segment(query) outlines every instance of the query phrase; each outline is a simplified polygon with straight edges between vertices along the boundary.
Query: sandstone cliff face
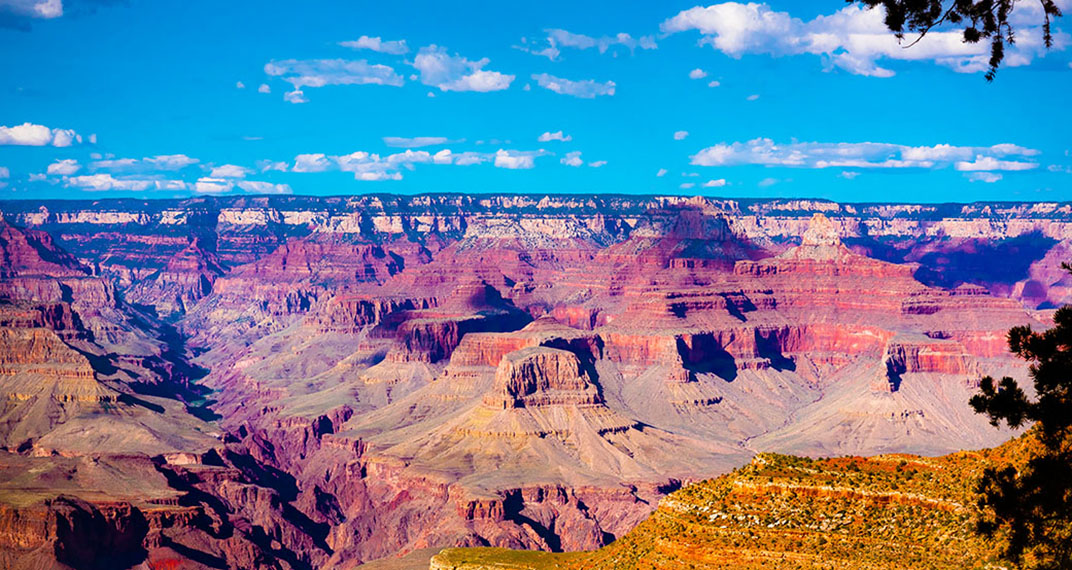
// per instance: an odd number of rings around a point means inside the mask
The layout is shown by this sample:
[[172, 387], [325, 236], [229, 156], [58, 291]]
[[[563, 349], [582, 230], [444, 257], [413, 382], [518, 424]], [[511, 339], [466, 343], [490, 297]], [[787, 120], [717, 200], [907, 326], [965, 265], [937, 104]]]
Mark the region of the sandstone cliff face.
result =
[[141, 280], [126, 291], [126, 297], [128, 301], [154, 307], [157, 312], [163, 316], [183, 314], [198, 301], [211, 293], [216, 280], [227, 272], [215, 253], [204, 248], [198, 239], [193, 239], [189, 246], [171, 257], [160, 271]]
[[497, 407], [509, 408], [572, 404], [579, 405], [603, 403], [597, 387], [585, 379], [580, 360], [572, 353], [565, 350], [543, 347], [532, 347], [505, 354], [496, 370], [494, 391], [483, 399], [486, 404]]

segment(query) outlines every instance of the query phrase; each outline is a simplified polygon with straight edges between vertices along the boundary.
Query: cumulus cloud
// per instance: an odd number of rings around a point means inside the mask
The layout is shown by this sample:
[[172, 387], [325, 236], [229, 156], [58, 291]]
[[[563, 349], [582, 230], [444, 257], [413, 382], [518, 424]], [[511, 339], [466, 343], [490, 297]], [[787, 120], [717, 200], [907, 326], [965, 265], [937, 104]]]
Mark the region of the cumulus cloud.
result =
[[66, 177], [62, 180], [67, 187], [75, 187], [91, 191], [134, 191], [138, 192], [165, 187], [174, 184], [175, 181], [164, 181], [140, 178], [117, 178], [108, 173], [98, 173], [96, 174]]
[[595, 168], [599, 168], [606, 165], [608, 161], [604, 160], [600, 160], [598, 161], [594, 161], [589, 163], [588, 166], [591, 167]]
[[[794, 142], [781, 145], [768, 138], [758, 138], [747, 142], [723, 143], [705, 148], [691, 157], [691, 164], [702, 166], [762, 165], [807, 168], [932, 168], [947, 167], [954, 162], [957, 170], [1023, 170], [1036, 167], [1036, 163], [1023, 161], [1022, 159], [1038, 155], [1039, 151], [1011, 144], [1001, 144], [988, 147], [958, 146], [944, 144], [916, 147], [886, 143], [840, 143]], [[998, 160], [1012, 156], [1022, 160]]]
[[284, 95], [285, 100], [292, 103], [303, 103], [309, 101], [305, 98], [304, 87], [316, 88], [331, 85], [378, 85], [403, 86], [403, 79], [392, 67], [380, 64], [371, 64], [364, 60], [322, 59], [315, 60], [289, 60], [273, 61], [264, 66], [264, 70], [267, 75], [280, 78], [293, 86], [293, 90]]
[[522, 40], [522, 46], [516, 46], [523, 51], [546, 57], [551, 60], [556, 60], [561, 53], [561, 48], [584, 50], [595, 48], [602, 54], [617, 47], [621, 47], [633, 52], [638, 48], [646, 50], [657, 49], [657, 45], [653, 36], [643, 36], [636, 38], [627, 33], [619, 33], [612, 36], [595, 37], [571, 32], [563, 29], [548, 29], [545, 44], [541, 45], [530, 45], [526, 40]]
[[198, 163], [198, 159], [182, 154], [174, 154], [172, 155], [160, 155], [138, 159], [126, 158], [115, 159], [111, 158], [93, 161], [90, 165], [91, 170], [108, 170], [118, 172], [142, 172], [165, 171], [178, 171]]
[[57, 147], [64, 147], [83, 143], [83, 137], [73, 130], [52, 128], [27, 122], [13, 127], [0, 126], [0, 145], [31, 146], [44, 146], [49, 145]]
[[260, 181], [243, 180], [236, 182], [237, 187], [246, 192], [258, 194], [291, 194], [292, 190], [290, 186], [286, 184], [276, 184]]
[[339, 42], [339, 46], [355, 49], [365, 49], [377, 52], [395, 55], [402, 55], [409, 51], [405, 40], [389, 41], [382, 40], [380, 37], [371, 37], [363, 35], [356, 40]]
[[419, 72], [419, 78], [423, 84], [436, 87], [443, 91], [468, 91], [487, 92], [507, 89], [516, 76], [483, 69], [490, 61], [487, 57], [474, 62], [457, 55], [450, 55], [445, 48], [434, 45], [430, 45], [420, 49], [412, 64]]
[[290, 103], [295, 104], [300, 104], [307, 103], [309, 100], [305, 96], [304, 92], [300, 89], [293, 89], [295, 90], [284, 93], [284, 100]]
[[991, 172], [971, 172], [965, 174], [967, 179], [972, 182], [994, 183], [1003, 179], [1003, 175]]
[[690, 71], [688, 75], [690, 79], [701, 79], [707, 77], [707, 73], [703, 69], [697, 68]]
[[532, 152], [514, 151], [500, 149], [495, 153], [494, 162], [494, 166], [499, 168], [514, 169], [532, 169], [535, 165], [534, 160], [537, 153]]
[[245, 84], [241, 81], [237, 81], [236, 84], [236, 88], [239, 89], [245, 89]]
[[531, 75], [539, 86], [560, 94], [589, 99], [604, 95], [611, 96], [615, 94], [615, 85], [614, 81], [599, 82], [592, 80], [586, 80], [574, 81], [550, 75], [545, 73]]
[[77, 160], [71, 159], [65, 159], [63, 160], [58, 160], [48, 166], [46, 172], [50, 175], [58, 175], [62, 176], [75, 174], [81, 167]]
[[[827, 68], [838, 68], [853, 74], [877, 77], [890, 77], [895, 73], [880, 63], [885, 60], [929, 61], [967, 74], [988, 69], [989, 47], [988, 42], [964, 43], [962, 32], [954, 29], [933, 30], [909, 50], [886, 28], [884, 8], [866, 9], [854, 3], [834, 13], [805, 21], [761, 3], [724, 2], [707, 6], [697, 6], [680, 12], [660, 25], [664, 34], [695, 30], [701, 34], [700, 45], [707, 45], [731, 57], [738, 58], [746, 54], [766, 54], [776, 57], [809, 54], [821, 56]], [[1046, 52], [1042, 39], [1041, 17], [1021, 21], [1015, 44], [1008, 47], [1005, 65], [1011, 67], [1027, 65]], [[1059, 33], [1055, 35], [1056, 49], [1062, 49], [1069, 43], [1067, 34]]]
[[230, 180], [208, 177], [204, 177], [197, 180], [192, 189], [197, 193], [202, 194], [221, 194], [231, 191], [234, 187], [234, 183]]
[[1012, 171], [1029, 170], [1038, 167], [1037, 163], [1018, 161], [1009, 161], [1001, 160], [992, 156], [977, 155], [974, 161], [963, 161], [955, 163], [955, 168], [960, 171], [970, 172], [981, 171]]
[[708, 87], [718, 87], [721, 85], [719, 81], [715, 80], [708, 82]]
[[262, 172], [275, 171], [286, 172], [289, 168], [289, 164], [284, 161], [261, 160], [256, 162], [257, 168]]
[[677, 141], [684, 140], [689, 135], [688, 131], [681, 130], [679, 131], [674, 132], [673, 136], [674, 140], [679, 140]]
[[448, 138], [442, 137], [383, 137], [384, 143], [390, 147], [402, 147], [417, 148], [426, 146], [441, 145], [450, 142]]
[[243, 178], [247, 175], [253, 173], [253, 171], [245, 167], [231, 164], [224, 164], [223, 165], [211, 168], [210, 177], [215, 178]]
[[328, 170], [332, 165], [332, 161], [328, 160], [327, 155], [320, 153], [315, 153], [311, 154], [300, 154], [295, 157], [295, 161], [292, 172], [322, 172]]
[[573, 151], [568, 153], [561, 159], [560, 158], [560, 163], [568, 166], [575, 167], [579, 167], [583, 165], [583, 160], [581, 159], [582, 151]]
[[562, 130], [554, 132], [545, 132], [539, 136], [537, 140], [540, 142], [544, 142], [557, 141], [568, 142], [572, 140], [572, 135], [564, 135]]
[[265, 83], [262, 83], [258, 88], [258, 92], [264, 94], [268, 94], [272, 91], [269, 85]]
[[713, 179], [704, 183], [702, 186], [706, 188], [717, 187], [724, 187], [727, 183], [725, 179]]
[[[383, 156], [365, 151], [357, 151], [346, 155], [304, 154], [296, 156], [291, 171], [302, 173], [336, 171], [353, 173], [355, 179], [365, 181], [402, 180], [404, 171], [413, 170], [421, 164], [468, 166], [490, 162], [499, 168], [518, 169], [534, 168], [536, 157], [543, 155], [545, 151], [522, 151], [501, 149], [494, 153], [461, 152], [456, 154], [449, 149], [442, 149], [433, 154], [427, 151], [407, 149], [403, 152]], [[266, 165], [287, 164], [283, 163], [261, 162]]]
[[5, 179], [10, 177], [10, 172], [8, 168], [6, 167], [0, 167], [0, 179]]

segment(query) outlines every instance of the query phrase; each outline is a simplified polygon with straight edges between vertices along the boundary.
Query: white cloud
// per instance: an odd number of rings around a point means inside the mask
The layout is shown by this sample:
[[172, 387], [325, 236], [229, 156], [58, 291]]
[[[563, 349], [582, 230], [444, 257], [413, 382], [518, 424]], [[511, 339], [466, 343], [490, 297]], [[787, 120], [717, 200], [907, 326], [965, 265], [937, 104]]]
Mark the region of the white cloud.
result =
[[536, 80], [539, 86], [557, 93], [582, 98], [592, 98], [603, 95], [614, 96], [616, 84], [612, 81], [602, 83], [592, 80], [575, 81], [553, 76], [545, 73], [531, 75], [532, 79]]
[[286, 184], [276, 184], [260, 181], [241, 180], [235, 184], [245, 192], [259, 194], [291, 194], [292, 190], [290, 186]]
[[208, 177], [204, 177], [197, 180], [193, 187], [194, 192], [201, 194], [219, 194], [231, 191], [234, 187], [234, 183], [228, 180]]
[[19, 16], [44, 19], [51, 19], [63, 16], [63, 7], [62, 0], [0, 0], [0, 13], [8, 11]]
[[450, 142], [447, 138], [443, 137], [384, 137], [382, 139], [387, 146], [394, 147], [402, 147], [417, 148], [427, 146], [441, 145]]
[[706, 188], [715, 187], [722, 187], [726, 186], [727, 182], [725, 179], [713, 179], [704, 183], [702, 186]]
[[395, 55], [402, 55], [409, 51], [405, 40], [389, 41], [385, 41], [378, 37], [371, 37], [363, 35], [356, 40], [339, 42], [339, 46], [355, 49], [367, 49], [377, 52]]
[[964, 174], [969, 181], [974, 182], [994, 183], [1003, 179], [1003, 175], [1001, 174], [990, 172], [972, 172]]
[[848, 180], [852, 180], [859, 176], [860, 173], [855, 171], [843, 171], [837, 176]]
[[293, 86], [294, 90], [286, 93], [284, 97], [289, 103], [307, 103], [303, 89], [307, 87], [315, 88], [330, 85], [380, 85], [399, 86], [403, 85], [403, 79], [391, 67], [380, 64], [371, 64], [364, 60], [322, 59], [317, 60], [289, 60], [273, 61], [264, 66], [265, 73], [270, 76], [279, 77]]
[[[691, 164], [702, 166], [758, 165], [809, 168], [927, 168], [946, 167], [955, 162], [957, 170], [1022, 170], [1036, 167], [1037, 163], [1029, 162], [996, 160], [1005, 157], [1028, 157], [1037, 155], [1039, 151], [1009, 144], [1001, 144], [988, 147], [958, 146], [943, 144], [927, 147], [916, 147], [886, 143], [840, 143], [794, 142], [781, 145], [768, 138], [758, 138], [747, 142], [724, 143], [705, 148], [691, 157]], [[966, 162], [974, 158], [975, 162]]]
[[722, 84], [718, 81], [714, 80], [708, 83], [708, 87], [715, 88], [713, 87], [718, 87]]
[[10, 172], [8, 168], [6, 167], [0, 167], [0, 179], [6, 179], [10, 177]]
[[412, 64], [420, 73], [420, 80], [423, 84], [437, 87], [442, 91], [471, 91], [484, 92], [504, 90], [509, 87], [515, 76], [482, 69], [491, 61], [487, 57], [477, 61], [471, 61], [458, 55], [450, 56], [446, 49], [435, 45], [430, 45], [420, 49]]
[[690, 189], [694, 187], [696, 183], [689, 182], [685, 182], [687, 183], [681, 183], [678, 188], [685, 189]]
[[568, 142], [572, 140], [572, 135], [564, 135], [562, 130], [554, 132], [545, 132], [539, 136], [537, 140], [540, 142], [544, 142], [557, 141]]
[[449, 149], [442, 149], [434, 154], [432, 157], [434, 164], [452, 164], [454, 157], [452, 151]]
[[[636, 38], [627, 33], [619, 33], [612, 36], [603, 36], [598, 38], [561, 29], [547, 29], [546, 47], [542, 48], [528, 45], [517, 46], [523, 51], [546, 57], [551, 60], [556, 60], [561, 52], [559, 48], [569, 48], [581, 50], [596, 48], [602, 54], [616, 47], [621, 47], [633, 52], [638, 48], [646, 50], [658, 49], [654, 36], [643, 36]], [[522, 44], [528, 44], [524, 39]]]
[[661, 177], [665, 176], [668, 172], [668, 170], [664, 168], [660, 168], [656, 173], [656, 177]]
[[175, 154], [173, 155], [160, 155], [138, 159], [125, 158], [117, 159], [112, 158], [94, 161], [90, 165], [91, 170], [105, 170], [129, 172], [176, 171], [197, 164], [199, 160], [183, 154]]
[[309, 102], [303, 91], [299, 89], [295, 89], [295, 90], [284, 93], [284, 100], [290, 103], [295, 104], [301, 104]]
[[74, 176], [64, 178], [64, 184], [69, 187], [76, 187], [93, 191], [107, 191], [111, 190], [128, 191], [143, 191], [157, 187], [159, 181], [148, 179], [118, 179], [107, 173], [101, 173], [90, 175]]
[[82, 143], [83, 137], [71, 129], [55, 129], [27, 122], [13, 127], [0, 126], [0, 145], [31, 146], [42, 146], [51, 145], [57, 147], [66, 147], [76, 143]]
[[511, 151], [500, 149], [495, 153], [494, 162], [494, 166], [499, 168], [514, 169], [530, 169], [534, 167], [534, 163], [535, 153], [527, 152]]
[[63, 160], [58, 160], [47, 167], [47, 174], [52, 175], [58, 175], [63, 176], [75, 174], [81, 167], [77, 160], [71, 159], [65, 159]]
[[481, 153], [469, 152], [453, 154], [453, 164], [461, 166], [467, 166], [481, 164], [490, 160], [491, 160], [490, 156]]
[[[534, 159], [547, 153], [543, 150], [535, 151], [522, 151], [501, 149], [494, 153], [463, 152], [455, 153], [448, 149], [441, 149], [433, 154], [427, 151], [408, 149], [402, 152], [384, 156], [374, 153], [359, 151], [344, 155], [305, 154], [297, 155], [290, 171], [303, 173], [332, 171], [353, 173], [355, 179], [363, 181], [398, 180], [403, 179], [403, 171], [416, 169], [416, 165], [425, 164], [467, 166], [492, 162], [496, 167], [512, 169], [526, 169], [535, 167]], [[262, 161], [259, 163], [262, 169], [287, 164]]]
[[759, 99], [761, 95], [755, 94], [753, 94], [746, 97], [747, 102], [748, 101], [755, 101]]
[[690, 79], [701, 79], [707, 77], [707, 73], [703, 69], [697, 68], [690, 71], [688, 75]]
[[241, 166], [229, 164], [211, 168], [210, 177], [215, 178], [243, 178], [247, 175], [253, 173], [253, 170]]
[[773, 178], [764, 178], [758, 182], [758, 187], [769, 187], [779, 183], [780, 180]]
[[239, 89], [243, 89], [245, 88], [245, 84], [241, 81], [237, 81], [236, 84], [236, 88]]
[[262, 172], [276, 171], [285, 172], [289, 169], [289, 164], [284, 161], [279, 161], [261, 160], [256, 163], [259, 170]]
[[[764, 54], [778, 56], [809, 54], [822, 56], [827, 68], [839, 68], [853, 74], [878, 77], [890, 77], [895, 73], [879, 64], [884, 60], [928, 61], [948, 67], [958, 72], [973, 73], [988, 69], [989, 42], [964, 43], [962, 31], [954, 29], [934, 29], [909, 50], [886, 28], [884, 8], [866, 9], [854, 3], [830, 15], [821, 15], [809, 21], [804, 21], [760, 3], [725, 2], [704, 7], [698, 6], [682, 11], [661, 24], [660, 29], [667, 34], [695, 30], [701, 33], [700, 45], [707, 45], [734, 58], [747, 54]], [[1006, 67], [1026, 66], [1045, 53], [1039, 17], [1017, 28], [1017, 42], [1007, 47]], [[1055, 37], [1057, 49], [1063, 49], [1068, 43], [1068, 35], [1059, 32]]]
[[689, 135], [688, 131], [681, 130], [679, 131], [674, 132], [673, 136], [674, 140], [679, 140], [677, 141], [683, 140]]
[[325, 154], [319, 153], [313, 154], [300, 154], [295, 157], [295, 163], [292, 169], [293, 172], [322, 172], [327, 170], [332, 167], [332, 162], [328, 160]]
[[589, 163], [588, 166], [594, 168], [599, 168], [606, 165], [607, 164], [607, 160], [600, 160], [598, 161], [594, 161]]
[[581, 151], [574, 151], [567, 153], [561, 160], [560, 158], [560, 163], [568, 166], [575, 167], [579, 167], [583, 165], [583, 161], [581, 157], [582, 154]]
[[262, 83], [258, 88], [258, 93], [267, 94], [271, 93], [271, 89], [269, 85], [265, 83]]
[[1005, 161], [989, 156], [977, 155], [974, 161], [970, 162], [964, 161], [956, 163], [955, 168], [960, 171], [970, 172], [979, 171], [1017, 171], [1035, 169], [1039, 164], [1019, 161]]

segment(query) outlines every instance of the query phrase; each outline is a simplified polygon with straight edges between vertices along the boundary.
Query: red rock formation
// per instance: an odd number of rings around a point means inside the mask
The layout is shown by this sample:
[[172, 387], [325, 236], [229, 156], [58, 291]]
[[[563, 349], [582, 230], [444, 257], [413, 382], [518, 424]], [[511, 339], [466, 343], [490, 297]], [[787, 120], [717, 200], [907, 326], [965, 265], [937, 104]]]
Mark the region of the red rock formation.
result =
[[[1060, 299], [1061, 278], [1034, 264], [1017, 289], [990, 276], [974, 285], [934, 287], [953, 277], [935, 259], [985, 250], [978, 245], [1038, 232], [1050, 241], [1072, 238], [1072, 212], [993, 207], [846, 205], [812, 202], [615, 197], [436, 196], [330, 198], [206, 198], [161, 206], [151, 203], [35, 207], [0, 205], [20, 222], [48, 228], [85, 263], [64, 252], [44, 234], [5, 226], [0, 295], [0, 339], [12, 353], [0, 362], [0, 388], [11, 395], [2, 420], [23, 426], [5, 436], [9, 457], [58, 462], [83, 458], [92, 444], [156, 457], [142, 478], [165, 477], [169, 492], [134, 506], [147, 520], [146, 561], [170, 564], [189, 556], [223, 567], [320, 566], [348, 563], [424, 546], [480, 544], [549, 549], [595, 548], [642, 518], [672, 480], [716, 474], [758, 449], [829, 454], [907, 451], [939, 452], [1000, 439], [963, 405], [978, 374], [1024, 372], [1006, 354], [1004, 331], [1013, 324], [1043, 325], [1006, 293], [1035, 306]], [[182, 356], [182, 340], [152, 316], [127, 304], [136, 300], [172, 316], [201, 354], [217, 422], [200, 422], [174, 394], [195, 402], [198, 372]], [[1064, 250], [1045, 244], [1050, 269]]]
[[126, 291], [126, 297], [131, 302], [153, 306], [159, 314], [167, 316], [184, 313], [198, 301], [211, 293], [215, 280], [225, 274], [226, 270], [215, 253], [204, 249], [198, 239], [194, 238], [187, 247], [170, 258], [163, 269], [135, 284]]

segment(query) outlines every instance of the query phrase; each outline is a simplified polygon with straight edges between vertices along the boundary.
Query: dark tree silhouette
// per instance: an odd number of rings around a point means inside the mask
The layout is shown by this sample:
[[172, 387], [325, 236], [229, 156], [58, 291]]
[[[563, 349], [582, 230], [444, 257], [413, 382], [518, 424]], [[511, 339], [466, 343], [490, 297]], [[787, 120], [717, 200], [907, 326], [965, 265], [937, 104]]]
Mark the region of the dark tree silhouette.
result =
[[[1015, 31], [1011, 23], [1010, 18], [1017, 4], [1024, 0], [847, 0], [848, 3], [858, 3], [870, 7], [883, 6], [886, 10], [885, 24], [899, 39], [903, 39], [906, 33], [920, 34], [913, 44], [917, 42], [933, 29], [947, 24], [952, 26], [963, 27], [963, 38], [966, 43], [977, 43], [983, 40], [989, 41], [991, 54], [986, 79], [992, 81], [1005, 55], [1005, 45], [1015, 43]], [[1043, 9], [1043, 23], [1044, 41], [1047, 48], [1052, 47], [1051, 20], [1063, 15], [1054, 0], [1025, 0], [1039, 2]]]
[[[1030, 398], [1013, 378], [1004, 377], [996, 385], [992, 377], [982, 379], [980, 392], [969, 401], [976, 412], [987, 415], [994, 426], [1004, 423], [1013, 428], [1034, 424], [1027, 447], [1028, 457], [1024, 465], [987, 469], [977, 486], [982, 514], [976, 526], [980, 534], [1000, 539], [1003, 557], [1017, 566], [1042, 570], [1072, 570], [1072, 305], [1056, 310], [1054, 328], [1036, 333], [1028, 327], [1016, 327], [1009, 331], [1008, 340], [1011, 351], [1031, 363], [1030, 376], [1033, 381], [1035, 396]], [[1072, 267], [1064, 263], [1065, 270], [1072, 271]]]

